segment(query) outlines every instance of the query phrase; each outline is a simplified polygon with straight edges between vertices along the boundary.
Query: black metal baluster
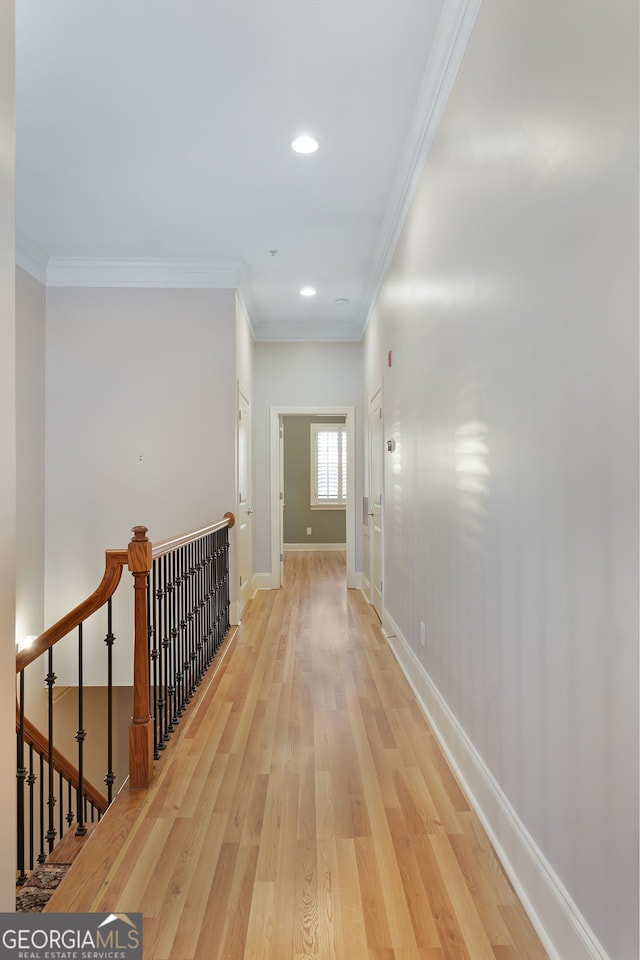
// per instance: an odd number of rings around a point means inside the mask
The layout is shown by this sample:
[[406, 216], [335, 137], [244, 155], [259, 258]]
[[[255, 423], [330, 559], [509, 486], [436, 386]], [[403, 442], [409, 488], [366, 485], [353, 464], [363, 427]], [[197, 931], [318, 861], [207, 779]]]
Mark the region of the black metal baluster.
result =
[[207, 536], [204, 540], [203, 544], [202, 599], [202, 626], [204, 642], [204, 657], [205, 671], [211, 663], [210, 628], [210, 615], [209, 604], [210, 598], [209, 537]]
[[33, 769], [34, 753], [33, 746], [29, 745], [29, 774], [26, 781], [29, 788], [29, 869], [34, 870], [34, 864], [35, 844], [34, 837], [34, 815], [35, 811], [34, 788], [37, 779]]
[[205, 667], [205, 643], [203, 609], [203, 537], [197, 541], [196, 548], [197, 561], [196, 564], [196, 601], [195, 605], [196, 631], [198, 646], [198, 674], [200, 683], [204, 675]]
[[107, 787], [107, 803], [111, 804], [113, 796], [113, 786], [115, 779], [115, 774], [113, 770], [113, 647], [115, 639], [113, 632], [112, 617], [112, 599], [107, 600], [107, 633], [104, 641], [107, 647], [107, 771], [104, 777], [104, 781]]
[[48, 811], [48, 828], [45, 838], [48, 844], [49, 854], [53, 850], [56, 834], [54, 823], [54, 808], [55, 804], [54, 787], [53, 742], [53, 689], [56, 678], [53, 668], [53, 647], [48, 649], [48, 672], [45, 679], [48, 689], [47, 701], [48, 709], [48, 797], [47, 801]]
[[39, 834], [40, 848], [37, 860], [40, 865], [46, 861], [46, 854], [44, 849], [45, 839], [44, 810], [45, 804], [44, 781], [44, 757], [40, 754], [39, 759], [40, 772], [39, 783]]
[[219, 629], [218, 606], [218, 561], [217, 538], [215, 534], [213, 536], [212, 561], [212, 620], [214, 636], [214, 656], [219, 648]]
[[78, 744], [78, 762], [77, 819], [77, 823], [76, 836], [84, 836], [86, 832], [85, 819], [86, 821], [84, 797], [83, 751], [86, 734], [83, 725], [83, 624], [80, 623], [78, 629], [78, 728], [75, 738]]
[[69, 829], [74, 821], [75, 816], [73, 810], [73, 804], [72, 785], [70, 779], [67, 783], [67, 810], [66, 819]]
[[189, 569], [188, 546], [182, 547], [183, 561], [183, 570], [182, 575], [183, 579], [182, 590], [182, 608], [181, 627], [183, 634], [184, 645], [185, 699], [185, 706], [191, 701], [192, 677], [192, 669], [188, 615], [189, 611]]
[[190, 609], [191, 615], [192, 647], [192, 658], [194, 674], [192, 688], [194, 692], [200, 682], [200, 652], [201, 646], [199, 632], [198, 609], [198, 569], [197, 558], [198, 544], [196, 540], [191, 548], [192, 556], [191, 591], [191, 605]]
[[194, 579], [195, 575], [194, 556], [194, 544], [190, 543], [187, 548], [188, 560], [187, 605], [187, 627], [190, 668], [191, 675], [189, 689], [189, 699], [192, 698], [198, 682], [197, 675], [197, 647], [195, 633], [194, 596], [195, 586]]
[[222, 641], [222, 603], [223, 599], [222, 564], [222, 553], [219, 532], [217, 532], [216, 541], [216, 583], [217, 587], [216, 596], [216, 615], [217, 637], [217, 650], [220, 646]]
[[210, 623], [212, 650], [212, 657], [214, 657], [218, 648], [217, 643], [216, 620], [217, 587], [216, 576], [216, 559], [215, 534], [212, 533], [210, 547], [210, 600], [209, 604], [210, 612]]
[[203, 676], [209, 664], [208, 653], [208, 643], [206, 609], [206, 589], [207, 577], [206, 554], [206, 538], [201, 538], [199, 546], [199, 601], [198, 605], [199, 615], [199, 625], [201, 648], [201, 675]]
[[224, 528], [224, 548], [223, 546], [225, 564], [224, 569], [225, 571], [224, 576], [225, 590], [224, 588], [225, 602], [224, 620], [223, 624], [224, 628], [223, 633], [223, 637], [225, 636], [229, 628], [229, 613], [230, 609], [229, 588], [229, 551], [228, 528]]
[[20, 671], [19, 678], [19, 729], [17, 735], [17, 883], [21, 885], [26, 881], [25, 864], [25, 793], [24, 789], [27, 773], [25, 765], [24, 748], [24, 671]]
[[181, 705], [181, 698], [182, 670], [179, 646], [180, 642], [178, 626], [178, 599], [177, 578], [178, 574], [177, 563], [177, 552], [173, 551], [169, 559], [169, 564], [171, 571], [170, 593], [171, 599], [170, 627], [171, 647], [171, 655], [173, 659], [173, 673], [175, 689], [173, 723], [177, 724], [182, 714]]
[[168, 722], [167, 729], [169, 733], [173, 732], [177, 723], [176, 708], [176, 702], [175, 651], [172, 636], [172, 630], [173, 622], [171, 612], [171, 599], [173, 587], [171, 568], [171, 557], [166, 555], [163, 558], [163, 573], [165, 585], [164, 611], [164, 640], [166, 652], [167, 714]]
[[59, 839], [61, 840], [64, 834], [64, 780], [62, 771], [59, 771], [58, 786], [58, 801], [59, 810], [58, 808], [59, 824]]
[[196, 625], [196, 637], [198, 644], [198, 683], [200, 683], [204, 675], [204, 642], [202, 608], [202, 536], [196, 544], [196, 577], [195, 608], [194, 612]]
[[184, 546], [178, 549], [178, 574], [177, 578], [179, 646], [182, 672], [183, 676], [180, 703], [180, 713], [181, 717], [188, 701], [187, 692], [189, 681], [189, 664], [187, 654], [186, 625], [185, 612], [185, 567]]
[[161, 561], [156, 559], [152, 561], [151, 582], [148, 592], [151, 603], [151, 611], [148, 622], [150, 660], [149, 664], [150, 688], [150, 703], [153, 719], [154, 760], [159, 758], [158, 747], [161, 735], [161, 724], [162, 720], [159, 703], [161, 696], [161, 676], [160, 649], [162, 634], [162, 613], [161, 606], [163, 593], [159, 567]]

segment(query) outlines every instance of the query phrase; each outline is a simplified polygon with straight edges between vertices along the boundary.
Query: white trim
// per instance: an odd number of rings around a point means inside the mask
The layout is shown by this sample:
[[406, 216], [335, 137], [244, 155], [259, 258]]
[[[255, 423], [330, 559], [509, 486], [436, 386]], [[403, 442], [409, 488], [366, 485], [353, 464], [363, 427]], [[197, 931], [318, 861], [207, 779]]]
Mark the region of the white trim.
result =
[[356, 575], [358, 580], [357, 587], [359, 589], [367, 603], [367, 604], [371, 605], [370, 596], [370, 585], [369, 581], [363, 572], [361, 572]]
[[254, 324], [254, 318], [257, 312], [250, 284], [248, 268], [244, 260], [238, 268], [236, 294], [241, 304], [254, 342], [256, 338]]
[[[326, 423], [315, 421], [310, 424], [310, 510], [338, 510], [346, 508], [346, 489], [342, 489], [342, 473], [344, 466], [341, 445], [342, 436], [346, 436], [346, 427], [344, 423]], [[332, 500], [328, 499], [322, 501], [318, 499], [318, 434], [323, 432], [334, 433], [338, 434], [338, 492], [343, 495], [338, 499]]]
[[380, 242], [374, 254], [364, 300], [365, 312], [362, 335], [366, 330], [400, 237], [401, 232], [420, 180], [447, 102], [465, 52], [482, 0], [449, 0], [444, 7], [417, 101], [412, 127], [406, 141], [405, 155], [399, 165], [380, 233]]
[[253, 587], [255, 591], [277, 589], [277, 587], [273, 582], [273, 578], [271, 573], [255, 573], [253, 579]]
[[46, 274], [47, 287], [64, 287], [207, 288], [224, 289], [237, 287], [241, 264], [240, 260], [162, 259], [137, 259], [77, 257], [49, 257]]
[[610, 960], [607, 954], [550, 864], [513, 808], [509, 800], [441, 695], [413, 650], [385, 609], [382, 628], [388, 643], [407, 679], [455, 774], [481, 822], [511, 882], [542, 942], [552, 960]]
[[283, 547], [284, 552], [307, 552], [346, 551], [346, 543], [285, 543]]
[[25, 235], [20, 231], [16, 229], [16, 238], [15, 259], [16, 265], [20, 267], [31, 276], [42, 284], [46, 286], [46, 275], [48, 259], [47, 255], [34, 243]]
[[239, 625], [241, 621], [240, 618], [240, 614], [239, 601], [231, 601], [229, 608], [229, 619], [231, 625]]
[[347, 479], [346, 536], [346, 566], [347, 588], [356, 587], [355, 556], [355, 464], [355, 410], [354, 406], [336, 407], [312, 406], [308, 407], [270, 407], [270, 477], [271, 553], [272, 581], [275, 586], [280, 587], [279, 484], [280, 461], [279, 454], [279, 435], [280, 417], [292, 415], [309, 416], [344, 416], [347, 430], [348, 462], [350, 466]]

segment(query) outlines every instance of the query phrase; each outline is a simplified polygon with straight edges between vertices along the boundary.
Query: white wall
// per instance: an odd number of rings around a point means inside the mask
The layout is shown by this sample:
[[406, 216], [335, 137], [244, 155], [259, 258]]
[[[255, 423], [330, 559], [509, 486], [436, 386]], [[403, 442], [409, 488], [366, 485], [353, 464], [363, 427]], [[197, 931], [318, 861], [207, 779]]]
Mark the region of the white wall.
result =
[[17, 457], [17, 553], [16, 576], [16, 636], [37, 635], [44, 629], [44, 560], [45, 392], [45, 287], [20, 268], [16, 268], [16, 381]]
[[[384, 380], [385, 436], [397, 439], [396, 453], [386, 456], [385, 608], [406, 643], [403, 659], [417, 686], [431, 693], [454, 757], [488, 799], [483, 813], [507, 853], [512, 829], [545, 885], [521, 873], [525, 893], [563, 960], [600, 956], [597, 940], [612, 960], [638, 960], [638, 10], [636, 0], [490, 2], [484, 3], [366, 337], [364, 402]], [[426, 650], [419, 645], [420, 621], [426, 623]], [[566, 895], [566, 926], [556, 915]], [[393, 367], [386, 368], [386, 351], [393, 350]]]
[[[362, 478], [362, 450], [361, 409], [362, 385], [361, 346], [355, 343], [256, 343], [254, 357], [254, 422], [255, 444], [254, 450], [256, 553], [256, 570], [261, 573], [271, 573], [271, 564], [269, 480], [270, 456], [270, 407], [328, 407], [353, 406], [355, 410], [356, 464], [356, 518], [361, 516]], [[357, 571], [362, 570], [361, 524], [356, 522], [355, 562]]]
[[[15, 341], [15, 168], [14, 109], [14, 4], [9, 0], [0, 4], [0, 409], [2, 413], [0, 432], [0, 753], [2, 759], [0, 779], [0, 816], [3, 826], [0, 836], [0, 859], [6, 865], [15, 862], [16, 836], [15, 827], [15, 597], [16, 541], [16, 410], [15, 377], [16, 348]], [[15, 911], [15, 890], [13, 872], [6, 868], [0, 875], [0, 911]]]
[[[150, 539], [157, 541], [213, 522], [235, 506], [235, 414], [236, 392], [235, 295], [233, 290], [51, 289], [47, 291], [47, 399], [45, 606], [47, 624], [54, 621], [95, 588], [102, 574], [105, 548], [126, 546], [133, 524], [148, 526]], [[118, 684], [131, 684], [130, 661], [119, 660]], [[130, 629], [128, 602], [115, 631]], [[101, 650], [104, 625], [100, 624], [89, 642]], [[62, 683], [72, 675], [59, 658], [55, 667]], [[101, 683], [89, 664], [86, 682]], [[130, 576], [125, 572], [123, 591], [130, 591]]]

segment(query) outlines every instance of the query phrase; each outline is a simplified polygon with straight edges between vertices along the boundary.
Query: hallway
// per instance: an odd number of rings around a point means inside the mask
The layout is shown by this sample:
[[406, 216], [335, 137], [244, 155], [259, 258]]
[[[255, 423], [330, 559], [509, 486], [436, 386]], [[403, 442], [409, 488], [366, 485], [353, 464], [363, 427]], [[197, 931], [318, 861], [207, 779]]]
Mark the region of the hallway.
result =
[[343, 553], [286, 553], [284, 588], [256, 594], [214, 680], [202, 688], [180, 732], [160, 762], [152, 789], [120, 797], [48, 906], [50, 911], [143, 911], [145, 960], [217, 960], [224, 957], [292, 960], [299, 957], [366, 960], [540, 960], [546, 956], [472, 811], [457, 785], [382, 634], [377, 619], [359, 592], [346, 590]]

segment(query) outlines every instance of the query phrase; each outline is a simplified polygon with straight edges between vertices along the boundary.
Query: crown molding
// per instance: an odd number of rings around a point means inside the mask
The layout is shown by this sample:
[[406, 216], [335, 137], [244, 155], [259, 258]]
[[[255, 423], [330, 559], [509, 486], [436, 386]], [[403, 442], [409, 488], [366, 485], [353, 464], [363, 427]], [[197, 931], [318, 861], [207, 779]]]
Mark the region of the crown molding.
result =
[[362, 333], [364, 335], [387, 273], [440, 123], [446, 104], [465, 52], [482, 0], [459, 0], [445, 4], [419, 94], [405, 153], [399, 165], [395, 183], [384, 219], [378, 247], [373, 259], [365, 300], [366, 308]]
[[127, 259], [50, 257], [47, 264], [46, 283], [47, 287], [111, 287], [162, 288], [236, 288], [241, 265], [240, 260], [226, 260], [222, 261], [195, 259]]
[[18, 229], [16, 229], [16, 238], [15, 259], [16, 265], [20, 267], [30, 275], [44, 285], [46, 284], [46, 275], [48, 260], [48, 256], [34, 243], [24, 234]]
[[249, 327], [252, 338], [256, 341], [255, 322], [256, 313], [255, 302], [251, 288], [249, 277], [249, 272], [246, 263], [242, 262], [238, 274], [236, 293], [242, 305]]

